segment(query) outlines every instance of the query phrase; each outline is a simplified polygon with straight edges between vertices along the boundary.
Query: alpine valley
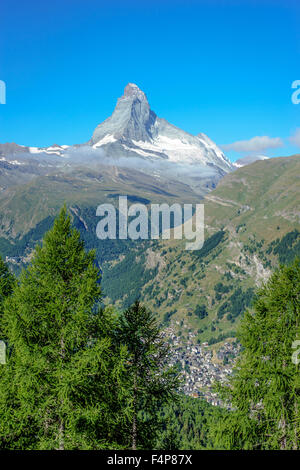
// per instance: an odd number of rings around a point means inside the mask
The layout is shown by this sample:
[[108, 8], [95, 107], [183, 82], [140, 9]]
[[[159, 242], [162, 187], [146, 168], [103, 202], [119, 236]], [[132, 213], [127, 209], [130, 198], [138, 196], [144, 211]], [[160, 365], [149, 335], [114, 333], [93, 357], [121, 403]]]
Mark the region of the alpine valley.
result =
[[[0, 253], [16, 273], [29, 263], [35, 246], [51, 226], [60, 208], [65, 202], [72, 216], [74, 225], [79, 229], [87, 249], [95, 248], [98, 263], [102, 271], [103, 302], [121, 309], [130, 305], [139, 297], [157, 314], [177, 352], [176, 358], [185, 368], [188, 376], [192, 378], [196, 360], [181, 351], [205, 350], [212, 356], [211, 368], [227, 363], [234, 350], [236, 328], [244, 311], [251, 303], [255, 289], [268, 279], [273, 268], [280, 263], [285, 263], [300, 255], [300, 155], [277, 158], [242, 159], [234, 166], [215, 143], [202, 133], [194, 136], [174, 126], [158, 116], [151, 110], [145, 93], [129, 82], [110, 117], [96, 127], [89, 142], [71, 146], [54, 144], [46, 148], [26, 147], [12, 143], [0, 144]], [[129, 203], [203, 203], [205, 212], [205, 244], [199, 251], [185, 251], [185, 240], [99, 240], [96, 236], [96, 209], [99, 204], [109, 202], [117, 206], [119, 195], [127, 195]], [[188, 394], [196, 393], [195, 380], [185, 389]], [[202, 389], [208, 385], [198, 380]]]

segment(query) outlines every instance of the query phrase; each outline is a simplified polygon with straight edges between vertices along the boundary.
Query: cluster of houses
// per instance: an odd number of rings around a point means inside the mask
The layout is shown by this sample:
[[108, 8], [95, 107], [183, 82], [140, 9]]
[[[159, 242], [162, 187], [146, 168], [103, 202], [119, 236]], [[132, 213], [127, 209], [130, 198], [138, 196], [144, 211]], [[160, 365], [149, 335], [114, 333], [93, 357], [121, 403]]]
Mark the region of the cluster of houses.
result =
[[6, 255], [5, 262], [9, 264], [20, 265], [23, 263], [28, 263], [26, 262], [30, 261], [32, 255], [28, 255], [26, 256], [17, 256], [13, 257], [7, 256]]
[[6, 256], [5, 261], [7, 263], [15, 264], [19, 264], [22, 260], [21, 257], [12, 257]]
[[176, 334], [173, 325], [165, 329], [165, 334], [168, 339], [171, 346], [170, 365], [176, 365], [180, 368], [184, 378], [184, 383], [182, 390], [186, 395], [203, 398], [210, 403], [214, 405], [221, 405], [221, 401], [213, 390], [213, 384], [216, 382], [224, 383], [231, 374], [235, 359], [239, 351], [239, 345], [234, 342], [226, 341], [216, 353], [209, 347], [208, 343], [197, 344], [196, 339], [196, 334], [183, 325], [182, 329], [185, 329], [184, 336]]

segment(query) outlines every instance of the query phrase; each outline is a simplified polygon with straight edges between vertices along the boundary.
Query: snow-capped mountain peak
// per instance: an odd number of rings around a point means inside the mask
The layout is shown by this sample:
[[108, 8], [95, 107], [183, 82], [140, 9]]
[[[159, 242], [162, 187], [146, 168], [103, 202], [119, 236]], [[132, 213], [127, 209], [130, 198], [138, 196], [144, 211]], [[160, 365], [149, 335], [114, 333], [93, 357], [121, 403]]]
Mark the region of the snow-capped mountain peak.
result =
[[124, 139], [129, 141], [132, 140], [151, 142], [151, 129], [155, 121], [156, 115], [151, 110], [146, 95], [134, 84], [129, 83], [125, 88], [123, 96], [119, 98], [113, 114], [96, 128], [94, 132], [90, 143], [99, 147], [99, 141], [108, 136], [112, 136], [117, 140]]
[[215, 143], [202, 133], [195, 136], [184, 131], [171, 124], [164, 119], [160, 118], [151, 110], [145, 93], [132, 83], [128, 83], [125, 88], [124, 93], [118, 100], [113, 115], [97, 126], [89, 143], [95, 148], [101, 148], [111, 156], [120, 157], [130, 157], [135, 156], [153, 160], [162, 159], [183, 164], [201, 164], [207, 166], [213, 166], [224, 172], [232, 171], [232, 165]]
[[129, 97], [136, 97], [141, 100], [147, 100], [145, 93], [141, 90], [139, 88], [136, 84], [132, 83], [128, 83], [125, 88], [124, 90], [124, 94], [121, 99], [125, 99]]
[[146, 94], [134, 83], [128, 83], [125, 88], [124, 93], [118, 100], [115, 108], [111, 116], [97, 126], [89, 142], [72, 146], [53, 144], [48, 147], [29, 147], [13, 144], [0, 144], [1, 167], [12, 166], [12, 162], [21, 166], [25, 171], [26, 164], [31, 171], [35, 169], [58, 167], [66, 167], [82, 165], [93, 166], [98, 164], [127, 166], [156, 175], [169, 175], [178, 180], [182, 180], [186, 185], [188, 178], [195, 185], [202, 185], [206, 188], [212, 187], [222, 176], [235, 169], [215, 143], [204, 134], [193, 135], [175, 126], [164, 119], [157, 116], [155, 112], [151, 110]]

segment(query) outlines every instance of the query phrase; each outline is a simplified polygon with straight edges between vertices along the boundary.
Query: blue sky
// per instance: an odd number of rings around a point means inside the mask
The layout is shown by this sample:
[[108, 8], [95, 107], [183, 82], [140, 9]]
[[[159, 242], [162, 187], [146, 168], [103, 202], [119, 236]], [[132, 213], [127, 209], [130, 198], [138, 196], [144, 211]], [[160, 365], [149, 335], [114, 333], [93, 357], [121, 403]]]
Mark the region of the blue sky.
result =
[[[5, 81], [7, 89], [7, 103], [0, 106], [0, 142], [15, 142], [22, 145], [47, 146], [53, 143], [64, 144], [82, 143], [88, 140], [96, 126], [111, 114], [118, 98], [128, 82], [133, 82], [146, 92], [152, 109], [170, 122], [193, 134], [204, 132], [219, 145], [227, 145], [226, 153], [233, 160], [254, 151], [272, 156], [286, 155], [300, 152], [300, 135], [296, 133], [300, 125], [300, 106], [292, 103], [292, 82], [300, 78], [300, 36], [299, 29], [300, 1], [210, 0], [171, 0], [110, 1], [78, 0], [27, 1], [3, 0], [1, 5], [0, 56], [0, 79]], [[265, 135], [264, 140], [248, 140]], [[246, 142], [232, 146], [237, 140]], [[288, 140], [294, 135], [293, 144]]]

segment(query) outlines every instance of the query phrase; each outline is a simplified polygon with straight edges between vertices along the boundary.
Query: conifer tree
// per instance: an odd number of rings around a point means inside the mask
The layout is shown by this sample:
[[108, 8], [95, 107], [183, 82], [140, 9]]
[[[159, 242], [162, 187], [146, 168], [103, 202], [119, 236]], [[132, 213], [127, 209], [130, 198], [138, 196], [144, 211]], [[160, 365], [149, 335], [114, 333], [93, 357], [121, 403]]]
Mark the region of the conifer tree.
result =
[[2, 337], [3, 332], [1, 330], [1, 318], [2, 320], [4, 302], [7, 297], [12, 294], [13, 288], [15, 283], [15, 279], [13, 274], [10, 272], [8, 267], [1, 257], [0, 255], [0, 340], [1, 340], [5, 339]]
[[130, 438], [132, 449], [150, 447], [155, 439], [159, 424], [158, 411], [161, 406], [176, 399], [176, 395], [180, 382], [178, 373], [175, 368], [168, 366], [167, 360], [169, 347], [166, 342], [152, 313], [137, 301], [124, 312], [120, 319], [120, 340], [128, 347], [129, 359], [127, 365], [127, 371], [132, 400], [132, 417]]
[[30, 266], [22, 272], [19, 283], [5, 303], [2, 324], [10, 349], [10, 355], [6, 365], [0, 369], [0, 447], [7, 449], [94, 449], [122, 447], [123, 434], [127, 421], [127, 398], [123, 380], [126, 357], [126, 348], [114, 346], [108, 331], [116, 329], [116, 321], [110, 309], [99, 312], [95, 306], [100, 299], [99, 270], [95, 265], [93, 252], [86, 253], [78, 231], [72, 228], [70, 219], [64, 207], [50, 231], [46, 234], [42, 246], [37, 246]]
[[294, 351], [293, 346], [294, 341], [300, 340], [300, 262], [298, 258], [290, 267], [283, 266], [274, 273], [264, 287], [259, 290], [254, 306], [254, 312], [247, 311], [242, 322], [239, 335], [243, 350], [230, 383], [220, 391], [222, 395], [231, 404], [232, 410], [223, 420], [214, 425], [212, 430], [217, 448], [234, 449], [300, 449], [300, 383], [299, 366], [292, 359]]
[[5, 299], [12, 294], [13, 288], [15, 284], [15, 279], [13, 275], [9, 270], [6, 264], [0, 256], [0, 366], [6, 363], [6, 351], [7, 343], [5, 335], [4, 337], [4, 332], [2, 328], [1, 329], [2, 322], [4, 303]]

